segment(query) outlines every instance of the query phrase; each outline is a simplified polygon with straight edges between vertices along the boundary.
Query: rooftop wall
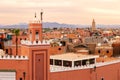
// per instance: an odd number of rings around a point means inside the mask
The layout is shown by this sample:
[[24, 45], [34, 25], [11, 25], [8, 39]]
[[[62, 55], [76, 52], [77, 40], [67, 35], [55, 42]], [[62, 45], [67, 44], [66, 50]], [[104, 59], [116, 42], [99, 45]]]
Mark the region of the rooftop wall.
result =
[[115, 62], [107, 63], [103, 63], [104, 65], [101, 64], [101, 63], [95, 67], [91, 67], [87, 68], [83, 67], [85, 69], [81, 69], [79, 68], [80, 69], [67, 70], [63, 71], [51, 72], [50, 75], [50, 80], [102, 80], [102, 78], [105, 80], [120, 80], [120, 66], [119, 68], [120, 64], [120, 61], [117, 62], [113, 61]]
[[41, 41], [43, 42], [39, 41], [34, 41], [32, 42], [28, 40], [21, 40], [21, 44], [26, 45], [50, 45], [50, 42], [46, 40]]
[[13, 55], [10, 59], [10, 56], [5, 56], [1, 57], [0, 55], [0, 71], [5, 71], [10, 72], [14, 70], [16, 74], [16, 80], [20, 80], [20, 78], [23, 78], [24, 79], [23, 73], [25, 72], [26, 76], [25, 74], [25, 80], [29, 80], [28, 74], [29, 76], [29, 70], [28, 72], [29, 68], [29, 61], [27, 57], [23, 58], [24, 57], [19, 58], [18, 56], [14, 57]]
[[26, 56], [19, 56], [7, 55], [3, 55], [5, 56], [0, 56], [0, 61], [1, 59], [4, 60], [28, 60], [28, 57]]
[[53, 72], [58, 72], [71, 71], [75, 70], [88, 69], [94, 68], [95, 66], [98, 67], [107, 66], [118, 63], [119, 64], [120, 64], [120, 60], [113, 60], [115, 61], [106, 62], [102, 62], [94, 64], [92, 64], [88, 65], [90, 64], [82, 66], [70, 67], [57, 66], [53, 65], [50, 66], [50, 71]]

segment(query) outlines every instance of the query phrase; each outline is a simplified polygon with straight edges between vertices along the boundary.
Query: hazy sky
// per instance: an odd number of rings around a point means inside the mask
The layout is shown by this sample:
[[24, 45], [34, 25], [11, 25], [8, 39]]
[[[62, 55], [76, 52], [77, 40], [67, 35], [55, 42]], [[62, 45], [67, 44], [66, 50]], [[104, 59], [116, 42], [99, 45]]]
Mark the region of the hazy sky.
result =
[[37, 13], [37, 17], [40, 17], [40, 12], [42, 8], [44, 11], [44, 22], [57, 22], [61, 23], [78, 24], [91, 24], [93, 18], [94, 18], [97, 24], [120, 24], [120, 0], [0, 0], [0, 24], [13, 24], [27, 22], [27, 23], [34, 18], [34, 14], [35, 12]]

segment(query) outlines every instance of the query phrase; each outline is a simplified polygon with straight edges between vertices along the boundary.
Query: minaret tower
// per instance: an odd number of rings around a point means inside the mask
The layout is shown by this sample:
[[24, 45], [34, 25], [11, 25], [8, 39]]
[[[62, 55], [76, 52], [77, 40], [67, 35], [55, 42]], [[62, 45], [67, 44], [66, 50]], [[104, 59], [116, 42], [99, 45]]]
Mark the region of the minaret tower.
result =
[[93, 18], [92, 25], [92, 31], [95, 31], [96, 30], [96, 26], [95, 21]]
[[42, 41], [42, 16], [43, 12], [41, 12], [41, 20], [36, 18], [38, 17], [37, 16], [35, 12], [34, 20], [33, 21], [29, 23], [29, 28], [28, 33], [29, 35], [29, 39], [31, 42], [36, 41]]

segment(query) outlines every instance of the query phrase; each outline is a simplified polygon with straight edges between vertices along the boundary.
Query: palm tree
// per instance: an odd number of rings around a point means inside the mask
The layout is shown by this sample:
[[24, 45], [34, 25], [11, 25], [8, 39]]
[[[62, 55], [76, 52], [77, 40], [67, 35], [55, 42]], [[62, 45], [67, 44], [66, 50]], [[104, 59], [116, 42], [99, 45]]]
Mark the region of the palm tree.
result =
[[15, 34], [16, 38], [16, 56], [18, 53], [18, 37], [20, 30], [18, 29], [14, 29], [13, 32]]

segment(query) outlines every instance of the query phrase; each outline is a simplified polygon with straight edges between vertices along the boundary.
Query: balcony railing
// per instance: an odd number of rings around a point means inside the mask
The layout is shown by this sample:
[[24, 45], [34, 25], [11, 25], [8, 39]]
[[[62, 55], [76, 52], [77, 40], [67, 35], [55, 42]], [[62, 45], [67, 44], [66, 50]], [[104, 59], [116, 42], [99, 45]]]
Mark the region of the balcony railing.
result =
[[120, 63], [120, 59], [116, 60], [114, 60], [107, 62], [102, 62], [94, 64], [81, 66], [69, 67], [60, 66], [50, 65], [50, 72], [58, 72], [69, 71], [76, 70], [89, 69], [96, 67], [96, 68], [99, 67], [105, 66], [108, 65]]

